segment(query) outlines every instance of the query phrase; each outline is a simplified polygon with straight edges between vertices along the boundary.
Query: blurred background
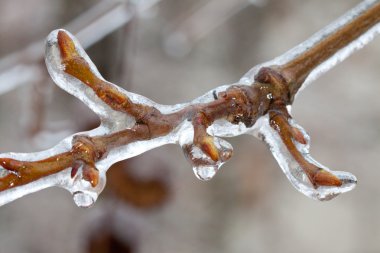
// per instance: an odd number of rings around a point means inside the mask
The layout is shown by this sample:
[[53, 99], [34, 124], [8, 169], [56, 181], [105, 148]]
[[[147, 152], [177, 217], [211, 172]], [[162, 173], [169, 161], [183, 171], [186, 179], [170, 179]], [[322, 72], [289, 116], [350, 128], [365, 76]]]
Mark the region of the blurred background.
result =
[[[380, 252], [380, 183], [380, 114], [379, 85], [380, 45], [377, 39], [315, 82], [299, 95], [293, 107], [294, 119], [308, 131], [312, 139], [311, 152], [317, 160], [335, 170], [345, 170], [357, 175], [359, 182], [357, 188], [329, 202], [316, 202], [297, 192], [286, 179], [265, 145], [259, 140], [242, 136], [228, 140], [234, 145], [234, 156], [209, 183], [197, 180], [178, 146], [165, 146], [116, 165], [109, 170], [106, 189], [91, 209], [78, 209], [67, 191], [55, 187], [22, 198], [0, 208], [0, 252], [29, 253], [54, 253], [189, 252]], [[51, 30], [63, 27], [76, 34], [105, 78], [130, 91], [141, 94], [163, 104], [172, 104], [188, 101], [219, 85], [233, 83], [254, 65], [273, 58], [299, 43], [358, 3], [353, 0], [320, 1], [314, 0], [129, 0], [122, 1], [108, 0], [35, 0], [23, 1], [1, 0], [0, 8], [0, 152], [28, 152], [41, 150], [51, 147], [65, 137], [79, 131], [95, 128], [99, 123], [95, 115], [78, 100], [58, 88], [48, 76], [43, 60], [44, 40]]]

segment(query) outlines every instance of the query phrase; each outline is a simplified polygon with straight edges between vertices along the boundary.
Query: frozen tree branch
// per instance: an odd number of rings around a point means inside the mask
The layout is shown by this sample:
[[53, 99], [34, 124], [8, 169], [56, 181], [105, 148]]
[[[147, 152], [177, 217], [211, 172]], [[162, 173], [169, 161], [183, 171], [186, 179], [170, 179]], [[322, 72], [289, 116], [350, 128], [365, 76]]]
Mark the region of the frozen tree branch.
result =
[[351, 174], [346, 172], [333, 171], [316, 162], [309, 154], [309, 137], [303, 129], [295, 123], [290, 114], [290, 107], [296, 94], [303, 85], [327, 70], [372, 39], [379, 29], [380, 9], [380, 1], [365, 1], [343, 17], [294, 49], [274, 60], [255, 67], [243, 77], [239, 83], [218, 87], [189, 103], [170, 106], [158, 104], [142, 96], [128, 92], [103, 79], [77, 40], [65, 30], [57, 30], [48, 35], [45, 58], [47, 67], [51, 76], [57, 85], [82, 101], [100, 117], [101, 126], [91, 131], [79, 133], [67, 138], [50, 150], [31, 154], [8, 153], [0, 155], [0, 162], [2, 177], [0, 181], [0, 204], [4, 204], [26, 194], [51, 186], [60, 186], [71, 192], [77, 205], [85, 207], [93, 204], [105, 185], [105, 173], [112, 164], [166, 144], [180, 144], [197, 177], [202, 180], [210, 180], [220, 167], [224, 163], [232, 156], [232, 146], [220, 137], [231, 137], [243, 134], [249, 134], [264, 140], [269, 146], [271, 151], [289, 180], [297, 190], [314, 199], [327, 200], [354, 188], [357, 179]]
[[[373, 40], [380, 32], [378, 0], [365, 0], [357, 6], [349, 11], [344, 15], [315, 34], [305, 41], [281, 55], [270, 61], [257, 65], [250, 70], [241, 78], [240, 82], [246, 84], [252, 84], [254, 81], [254, 77], [260, 68], [264, 66], [271, 66], [275, 65], [290, 68], [290, 66], [299, 64], [299, 70], [304, 69], [304, 80], [299, 76], [292, 79], [300, 79], [292, 82], [297, 83], [293, 93], [296, 94], [298, 89], [302, 89], [310, 83], [342, 61], [356, 51], [360, 49]], [[308, 59], [308, 55], [314, 55], [314, 60], [304, 64]], [[330, 50], [326, 50], [325, 46], [330, 46]]]

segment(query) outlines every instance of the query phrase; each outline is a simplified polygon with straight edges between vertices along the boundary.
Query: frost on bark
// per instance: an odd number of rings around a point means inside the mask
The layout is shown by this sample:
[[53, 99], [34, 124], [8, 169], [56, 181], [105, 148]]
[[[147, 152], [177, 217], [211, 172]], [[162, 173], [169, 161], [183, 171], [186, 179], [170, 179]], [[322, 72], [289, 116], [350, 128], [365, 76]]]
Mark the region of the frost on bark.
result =
[[291, 106], [298, 91], [310, 82], [371, 40], [379, 32], [380, 8], [379, 1], [365, 1], [344, 16], [306, 41], [278, 58], [255, 67], [246, 74], [238, 83], [218, 87], [189, 103], [168, 106], [156, 103], [140, 95], [126, 91], [108, 81], [104, 80], [77, 40], [68, 32], [62, 29], [51, 32], [47, 39], [45, 59], [48, 70], [55, 83], [66, 91], [79, 99], [98, 115], [101, 120], [101, 125], [93, 130], [76, 134], [65, 139], [53, 148], [42, 152], [25, 154], [17, 153], [0, 154], [0, 204], [5, 204], [24, 195], [52, 186], [58, 186], [66, 189], [71, 193], [76, 204], [82, 207], [91, 206], [105, 186], [106, 178], [105, 174], [109, 167], [116, 162], [136, 156], [148, 150], [167, 144], [179, 144], [197, 177], [202, 180], [210, 180], [219, 169], [233, 154], [233, 148], [224, 138], [245, 134], [257, 137], [267, 143], [272, 153], [289, 180], [296, 189], [311, 198], [321, 200], [328, 200], [342, 193], [353, 189], [356, 184], [356, 177], [347, 172], [333, 171], [315, 161], [309, 154], [310, 139], [304, 129], [295, 122], [290, 113]]

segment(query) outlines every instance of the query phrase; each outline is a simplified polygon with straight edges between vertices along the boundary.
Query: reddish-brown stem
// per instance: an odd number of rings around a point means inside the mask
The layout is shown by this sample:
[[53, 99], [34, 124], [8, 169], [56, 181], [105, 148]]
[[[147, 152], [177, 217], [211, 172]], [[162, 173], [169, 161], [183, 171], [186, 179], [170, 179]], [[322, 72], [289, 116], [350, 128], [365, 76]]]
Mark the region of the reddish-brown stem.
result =
[[41, 178], [58, 172], [62, 170], [71, 166], [73, 159], [72, 152], [65, 152], [48, 158], [46, 159], [34, 162], [30, 162], [18, 161], [13, 159], [5, 158], [0, 158], [0, 166], [9, 171], [11, 173], [0, 180], [0, 191], [29, 183], [36, 180]]

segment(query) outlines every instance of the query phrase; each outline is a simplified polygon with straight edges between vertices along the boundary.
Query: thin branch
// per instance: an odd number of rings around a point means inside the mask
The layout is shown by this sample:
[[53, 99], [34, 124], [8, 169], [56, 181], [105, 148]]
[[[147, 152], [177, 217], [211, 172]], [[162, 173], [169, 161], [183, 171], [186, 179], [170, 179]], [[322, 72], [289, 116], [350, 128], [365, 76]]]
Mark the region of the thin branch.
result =
[[190, 103], [171, 106], [160, 105], [142, 96], [128, 92], [103, 79], [76, 39], [65, 30], [54, 30], [48, 37], [46, 53], [46, 63], [50, 74], [57, 85], [82, 101], [101, 118], [101, 126], [91, 131], [77, 134], [66, 139], [52, 149], [34, 154], [3, 154], [0, 159], [0, 165], [5, 176], [0, 180], [0, 203], [5, 203], [23, 195], [50, 186], [62, 186], [74, 194], [74, 201], [80, 206], [91, 206], [105, 185], [105, 173], [112, 163], [135, 156], [153, 148], [171, 143], [179, 143], [192, 166], [197, 177], [203, 180], [209, 180], [224, 162], [232, 156], [232, 145], [219, 137], [230, 137], [246, 133], [261, 138], [267, 143], [282, 169], [293, 185], [304, 194], [315, 199], [327, 200], [354, 188], [357, 179], [351, 174], [346, 172], [333, 171], [316, 162], [309, 154], [309, 136], [292, 118], [286, 106], [292, 104], [295, 93], [299, 90], [300, 84], [312, 70], [357, 39], [361, 34], [365, 34], [379, 19], [379, 1], [373, 2], [368, 1], [351, 11], [334, 29], [329, 27], [302, 45], [313, 45], [304, 49], [300, 47], [275, 64], [258, 66], [253, 85], [241, 85], [237, 84], [218, 87]]
[[[310, 83], [358, 50], [362, 48], [374, 39], [380, 33], [379, 14], [379, 0], [365, 0], [342, 16], [315, 34], [305, 41], [281, 55], [272, 60], [265, 62], [254, 67], [250, 70], [241, 78], [240, 83], [249, 84], [253, 84], [256, 73], [264, 66], [276, 66], [277, 69], [287, 67], [294, 66], [299, 63], [300, 72], [297, 77], [292, 77], [290, 73], [282, 73], [289, 79], [299, 79], [297, 80], [287, 80], [293, 83], [292, 94], [294, 97], [298, 90], [305, 88]], [[313, 61], [308, 60], [309, 54], [313, 54]], [[302, 67], [303, 61], [310, 63]], [[343, 35], [342, 39], [338, 34]]]

